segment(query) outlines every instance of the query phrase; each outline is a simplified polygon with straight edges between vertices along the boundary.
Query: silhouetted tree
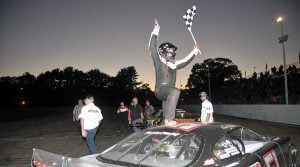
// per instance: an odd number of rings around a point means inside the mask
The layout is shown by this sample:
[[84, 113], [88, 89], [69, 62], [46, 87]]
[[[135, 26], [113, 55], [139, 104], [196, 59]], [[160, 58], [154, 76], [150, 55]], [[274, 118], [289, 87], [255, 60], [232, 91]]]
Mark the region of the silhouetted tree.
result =
[[113, 83], [112, 88], [115, 92], [114, 94], [115, 94], [119, 102], [120, 101], [130, 101], [135, 94], [135, 89], [142, 83], [137, 81], [138, 77], [138, 74], [135, 68], [136, 67], [131, 66], [130, 67], [122, 68], [113, 79]]
[[216, 102], [222, 100], [224, 96], [228, 95], [226, 91], [227, 87], [225, 83], [227, 81], [236, 80], [240, 78], [241, 78], [241, 73], [238, 69], [237, 65], [234, 64], [230, 59], [224, 58], [216, 58], [214, 59], [207, 59], [202, 62], [204, 63], [198, 64], [198, 63], [194, 65], [191, 71], [191, 73], [188, 79], [187, 86], [185, 87], [189, 88], [189, 96], [197, 98], [199, 91], [203, 91], [204, 89], [207, 93], [209, 91], [208, 84], [208, 80], [210, 76], [211, 90], [213, 101]]
[[[3, 106], [19, 106], [21, 100], [26, 100], [30, 105], [37, 106], [62, 106], [74, 105], [78, 98], [82, 97], [86, 94], [91, 94], [96, 97], [98, 105], [117, 105], [122, 100], [128, 104], [134, 96], [138, 97], [143, 104], [148, 98], [155, 105], [161, 104], [155, 97], [148, 84], [137, 81], [139, 76], [136, 70], [132, 65], [121, 69], [114, 78], [102, 72], [98, 69], [93, 69], [85, 73], [72, 67], [67, 67], [62, 70], [58, 68], [39, 74], [37, 77], [27, 72], [20, 76], [14, 77], [0, 77], [0, 104]], [[198, 93], [203, 90], [209, 92], [208, 87], [208, 78], [210, 78], [211, 83], [212, 101], [215, 103], [232, 104], [255, 104], [282, 103], [284, 98], [284, 77], [283, 66], [276, 67], [272, 67], [270, 72], [267, 70], [259, 74], [255, 73], [249, 78], [242, 78], [241, 74], [237, 67], [230, 59], [222, 58], [204, 60], [202, 64], [196, 63], [192, 69], [186, 87], [187, 89], [181, 91], [179, 102], [181, 104], [200, 104]], [[300, 104], [300, 69], [293, 65], [287, 68], [289, 95], [289, 102], [292, 104]]]
[[294, 104], [299, 104], [300, 102], [300, 67], [298, 70], [297, 67], [294, 65], [287, 67], [288, 80], [289, 98], [289, 103]]
[[18, 85], [18, 81], [17, 77], [12, 77], [6, 76], [8, 77], [1, 77], [0, 80], [0, 93], [1, 91], [0, 100], [0, 104], [2, 104], [2, 106], [15, 106], [19, 104], [19, 99], [21, 95], [21, 88], [19, 84]]
[[139, 97], [139, 101], [142, 103], [145, 103], [146, 100], [150, 100], [151, 104], [157, 106], [157, 105], [161, 105], [161, 102], [155, 97], [154, 92], [150, 89], [149, 84], [143, 83], [145, 84], [141, 84], [141, 86], [137, 87], [135, 90], [135, 95], [133, 96]]
[[92, 70], [91, 70], [87, 72], [87, 76], [86, 80], [89, 87], [94, 88], [105, 89], [109, 86], [108, 84], [110, 83], [111, 77], [108, 75], [102, 72], [98, 69], [94, 69]]

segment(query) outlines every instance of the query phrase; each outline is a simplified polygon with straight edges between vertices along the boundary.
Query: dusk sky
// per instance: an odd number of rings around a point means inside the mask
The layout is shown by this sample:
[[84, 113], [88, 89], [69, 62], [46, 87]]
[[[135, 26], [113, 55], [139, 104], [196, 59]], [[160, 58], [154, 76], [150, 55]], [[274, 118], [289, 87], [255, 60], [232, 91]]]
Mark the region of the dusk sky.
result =
[[280, 26], [276, 21], [277, 16], [284, 16], [284, 30], [289, 36], [286, 46], [286, 56], [287, 64], [297, 62], [300, 49], [300, 0], [295, 0], [105, 0], [1, 0], [0, 5], [0, 76], [16, 76], [21, 75], [26, 71], [36, 76], [41, 73], [56, 68], [62, 69], [68, 65], [85, 72], [96, 68], [114, 77], [121, 68], [129, 66], [135, 66], [139, 74], [139, 80], [150, 84], [152, 88], [155, 80], [153, 62], [149, 55], [147, 47], [151, 32], [153, 28], [153, 21], [156, 17], [161, 27], [159, 43], [168, 41], [178, 46], [177, 59], [183, 59], [194, 47], [193, 41], [184, 23], [182, 16], [188, 8], [196, 5], [197, 9], [192, 28], [196, 39], [201, 46], [202, 55], [196, 57], [194, 61], [184, 69], [178, 71], [177, 84], [181, 81], [184, 86], [193, 65], [209, 58], [223, 57], [231, 59], [239, 68], [244, 76], [246, 70], [248, 75], [252, 75], [255, 66], [257, 72], [264, 71], [266, 62], [269, 67], [283, 64], [282, 48], [277, 39], [281, 34]]

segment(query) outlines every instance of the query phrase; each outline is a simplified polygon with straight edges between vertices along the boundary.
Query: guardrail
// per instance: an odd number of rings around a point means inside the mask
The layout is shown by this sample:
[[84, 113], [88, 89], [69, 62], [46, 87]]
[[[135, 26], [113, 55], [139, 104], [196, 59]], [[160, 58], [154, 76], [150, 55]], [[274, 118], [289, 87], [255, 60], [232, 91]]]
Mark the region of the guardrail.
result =
[[[216, 114], [231, 116], [235, 117], [251, 119], [267, 121], [295, 125], [300, 125], [300, 105], [213, 105], [215, 115]], [[188, 111], [201, 112], [201, 105], [182, 105], [177, 108], [182, 108]]]

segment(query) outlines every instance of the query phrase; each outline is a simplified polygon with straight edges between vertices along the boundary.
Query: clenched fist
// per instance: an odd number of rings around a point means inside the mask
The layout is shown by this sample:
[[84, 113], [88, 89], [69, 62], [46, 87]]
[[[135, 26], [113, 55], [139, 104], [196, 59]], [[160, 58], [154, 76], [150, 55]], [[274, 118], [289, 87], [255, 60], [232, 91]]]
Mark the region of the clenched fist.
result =
[[159, 35], [160, 27], [156, 18], [154, 21], [154, 28], [152, 34], [159, 36], [157, 35]]

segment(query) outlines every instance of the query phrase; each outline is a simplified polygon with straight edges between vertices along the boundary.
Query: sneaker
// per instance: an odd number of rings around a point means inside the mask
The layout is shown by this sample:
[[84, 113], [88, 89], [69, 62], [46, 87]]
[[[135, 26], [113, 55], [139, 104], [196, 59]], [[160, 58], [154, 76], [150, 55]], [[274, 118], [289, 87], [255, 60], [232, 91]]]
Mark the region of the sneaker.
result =
[[166, 119], [164, 120], [165, 126], [170, 126], [178, 124], [177, 123], [177, 122], [173, 120], [168, 120]]

